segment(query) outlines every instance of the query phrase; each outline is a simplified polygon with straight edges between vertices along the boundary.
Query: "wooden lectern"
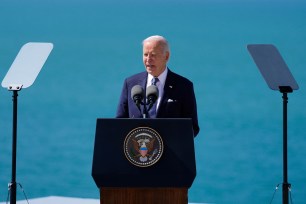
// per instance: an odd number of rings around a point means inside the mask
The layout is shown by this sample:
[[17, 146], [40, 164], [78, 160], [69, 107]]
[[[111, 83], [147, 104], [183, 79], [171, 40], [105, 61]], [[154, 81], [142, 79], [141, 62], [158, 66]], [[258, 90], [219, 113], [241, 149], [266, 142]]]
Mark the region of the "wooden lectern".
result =
[[[97, 119], [92, 171], [92, 175], [95, 182], [100, 191], [100, 203], [103, 204], [167, 204], [188, 204], [188, 190], [191, 186], [196, 175], [196, 169], [194, 149], [194, 139], [191, 119], [163, 119]], [[140, 127], [147, 127], [156, 130], [163, 140], [163, 153], [159, 160], [151, 166], [145, 167], [140, 167], [133, 164], [128, 160], [124, 152], [124, 143], [127, 135], [133, 130]]]

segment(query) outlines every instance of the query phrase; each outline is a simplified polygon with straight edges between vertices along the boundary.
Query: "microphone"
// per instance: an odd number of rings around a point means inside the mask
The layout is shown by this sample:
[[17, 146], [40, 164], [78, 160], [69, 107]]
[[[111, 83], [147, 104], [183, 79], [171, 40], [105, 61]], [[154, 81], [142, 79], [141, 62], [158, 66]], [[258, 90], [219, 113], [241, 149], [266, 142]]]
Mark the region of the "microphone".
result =
[[131, 92], [131, 97], [140, 111], [141, 111], [140, 107], [141, 103], [142, 100], [144, 95], [144, 91], [142, 87], [140, 85], [136, 85], [132, 87]]
[[153, 104], [155, 103], [158, 98], [159, 94], [159, 90], [158, 89], [155, 85], [150, 85], [152, 86], [147, 87], [146, 95], [148, 102], [149, 106], [148, 111], [152, 108]]

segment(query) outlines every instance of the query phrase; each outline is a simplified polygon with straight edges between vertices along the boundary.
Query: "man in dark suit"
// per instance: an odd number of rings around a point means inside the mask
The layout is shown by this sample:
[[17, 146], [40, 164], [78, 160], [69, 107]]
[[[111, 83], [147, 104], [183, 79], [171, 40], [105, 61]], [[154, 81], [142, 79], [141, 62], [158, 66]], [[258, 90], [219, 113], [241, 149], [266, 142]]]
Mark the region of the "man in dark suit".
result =
[[193, 87], [193, 83], [186, 78], [179, 75], [171, 71], [167, 66], [170, 55], [169, 45], [166, 39], [161, 36], [151, 36], [143, 41], [143, 61], [146, 71], [132, 76], [126, 79], [125, 79], [116, 116], [118, 118], [143, 118], [143, 107], [139, 110], [131, 96], [131, 90], [136, 85], [140, 85], [144, 90], [151, 85], [152, 80], [158, 78], [156, 84], [159, 91], [159, 95], [156, 102], [157, 106], [151, 109], [156, 109], [157, 112], [147, 117], [166, 118], [191, 118], [193, 124], [194, 136], [196, 136], [199, 132], [196, 101]]

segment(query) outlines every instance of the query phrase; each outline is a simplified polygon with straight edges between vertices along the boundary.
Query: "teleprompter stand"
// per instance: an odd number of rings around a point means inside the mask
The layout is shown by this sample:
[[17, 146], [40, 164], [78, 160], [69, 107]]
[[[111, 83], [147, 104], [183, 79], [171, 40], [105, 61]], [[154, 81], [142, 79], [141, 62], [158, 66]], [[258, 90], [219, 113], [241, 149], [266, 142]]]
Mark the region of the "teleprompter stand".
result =
[[289, 196], [288, 196], [291, 185], [288, 181], [287, 153], [287, 108], [288, 98], [287, 94], [290, 93], [299, 88], [298, 85], [281, 56], [276, 47], [270, 44], [252, 44], [247, 46], [248, 51], [249, 51], [255, 63], [259, 69], [266, 82], [271, 89], [279, 91], [283, 94], [282, 99], [283, 97], [283, 180], [282, 189], [283, 197], [283, 204], [288, 204], [289, 200]]
[[33, 84], [41, 69], [48, 57], [54, 46], [50, 43], [27, 43], [22, 47], [10, 68], [2, 82], [2, 87], [7, 88], [8, 90], [13, 92], [13, 116], [12, 151], [12, 176], [11, 181], [9, 184], [10, 204], [16, 204], [16, 190], [17, 186], [16, 179], [16, 167], [17, 145], [17, 116], [18, 92], [23, 88], [27, 88]]

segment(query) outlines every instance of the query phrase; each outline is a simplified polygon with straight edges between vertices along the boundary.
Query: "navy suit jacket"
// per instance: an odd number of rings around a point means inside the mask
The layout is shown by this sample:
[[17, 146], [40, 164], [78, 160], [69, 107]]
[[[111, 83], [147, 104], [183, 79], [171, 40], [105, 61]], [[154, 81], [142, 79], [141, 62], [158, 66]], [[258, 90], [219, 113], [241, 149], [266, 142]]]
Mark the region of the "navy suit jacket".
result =
[[[198, 134], [199, 130], [197, 112], [197, 108], [193, 85], [193, 83], [186, 78], [179, 75], [173, 72], [168, 69], [168, 73], [166, 79], [164, 89], [164, 93], [160, 102], [156, 117], [159, 118], [191, 118], [193, 123], [194, 137]], [[118, 105], [116, 117], [119, 118], [142, 118], [142, 111], [141, 113], [131, 97], [131, 90], [133, 86], [138, 85], [142, 86], [145, 91], [146, 89], [147, 80], [148, 72], [142, 72], [125, 79], [121, 94], [120, 101]], [[143, 106], [142, 109], [143, 112]]]

